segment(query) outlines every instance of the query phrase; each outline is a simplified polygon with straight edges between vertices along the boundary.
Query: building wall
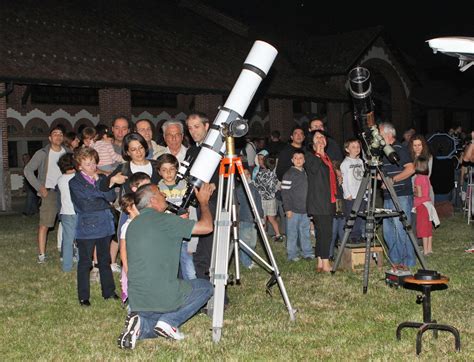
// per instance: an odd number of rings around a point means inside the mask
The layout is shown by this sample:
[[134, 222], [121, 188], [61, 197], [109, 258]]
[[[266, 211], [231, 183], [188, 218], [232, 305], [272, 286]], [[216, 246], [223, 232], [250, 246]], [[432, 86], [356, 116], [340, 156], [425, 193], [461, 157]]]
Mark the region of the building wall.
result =
[[0, 211], [10, 211], [11, 209], [10, 172], [8, 164], [8, 145], [7, 122], [7, 110], [6, 97], [4, 96], [6, 88], [4, 83], [0, 83], [0, 105], [0, 150], [2, 158], [2, 165], [0, 169]]

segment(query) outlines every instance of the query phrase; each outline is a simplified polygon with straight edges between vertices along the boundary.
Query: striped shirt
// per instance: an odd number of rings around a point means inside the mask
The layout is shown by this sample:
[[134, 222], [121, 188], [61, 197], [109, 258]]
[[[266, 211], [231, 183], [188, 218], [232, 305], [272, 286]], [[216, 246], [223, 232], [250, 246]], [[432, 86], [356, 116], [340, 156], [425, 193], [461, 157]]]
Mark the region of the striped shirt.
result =
[[111, 165], [115, 163], [122, 163], [123, 159], [121, 155], [115, 152], [113, 147], [111, 143], [106, 141], [100, 140], [91, 144], [91, 147], [96, 150], [99, 155], [99, 160], [98, 167], [104, 166]]

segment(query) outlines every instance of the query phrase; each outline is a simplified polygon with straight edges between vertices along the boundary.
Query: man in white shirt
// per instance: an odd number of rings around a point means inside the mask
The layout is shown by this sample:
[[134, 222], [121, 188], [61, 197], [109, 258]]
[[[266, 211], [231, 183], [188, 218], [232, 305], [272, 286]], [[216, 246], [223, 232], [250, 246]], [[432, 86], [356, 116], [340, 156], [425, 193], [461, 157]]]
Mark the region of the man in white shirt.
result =
[[166, 152], [173, 154], [177, 158], [180, 163], [184, 161], [186, 155], [187, 149], [182, 143], [183, 142], [184, 130], [183, 124], [179, 121], [168, 120], [164, 123], [162, 127], [163, 132], [166, 145]]
[[[51, 129], [49, 136], [49, 144], [36, 152], [32, 158], [25, 167], [24, 174], [31, 186], [35, 188], [41, 198], [40, 217], [38, 231], [38, 263], [43, 263], [47, 260], [45, 255], [47, 238], [49, 228], [54, 228], [58, 210], [57, 193], [55, 189], [59, 178], [61, 176], [61, 172], [58, 166], [58, 159], [67, 152], [62, 145], [63, 141], [63, 129], [59, 125]], [[38, 176], [35, 175], [35, 171], [38, 171]]]

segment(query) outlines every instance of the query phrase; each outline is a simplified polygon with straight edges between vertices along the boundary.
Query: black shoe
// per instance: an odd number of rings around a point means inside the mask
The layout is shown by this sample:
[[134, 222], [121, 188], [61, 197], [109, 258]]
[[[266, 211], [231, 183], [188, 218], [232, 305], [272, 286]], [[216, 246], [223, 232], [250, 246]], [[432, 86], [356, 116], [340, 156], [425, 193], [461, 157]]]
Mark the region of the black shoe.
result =
[[114, 300], [118, 300], [121, 298], [114, 292], [113, 294], [107, 297], [104, 297], [104, 300], [108, 300], [110, 299]]
[[81, 306], [86, 307], [90, 307], [91, 305], [89, 301], [90, 300], [81, 300], [79, 301]]

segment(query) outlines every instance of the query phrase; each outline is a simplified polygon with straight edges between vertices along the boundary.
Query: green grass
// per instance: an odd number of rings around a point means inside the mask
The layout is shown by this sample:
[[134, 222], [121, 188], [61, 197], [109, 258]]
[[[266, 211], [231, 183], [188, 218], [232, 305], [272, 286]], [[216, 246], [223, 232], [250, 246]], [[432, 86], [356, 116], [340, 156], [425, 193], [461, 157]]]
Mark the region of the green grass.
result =
[[[290, 322], [286, 308], [275, 285], [273, 299], [265, 295], [265, 284], [269, 276], [260, 268], [244, 272], [241, 285], [228, 287], [231, 304], [226, 312], [222, 338], [219, 344], [212, 343], [211, 319], [204, 315], [196, 316], [180, 328], [188, 337], [182, 342], [167, 341], [161, 338], [139, 342], [133, 351], [118, 350], [116, 340], [123, 326], [125, 312], [117, 302], [101, 300], [99, 284], [91, 284], [91, 308], [81, 308], [77, 302], [75, 273], [63, 273], [60, 268], [59, 256], [56, 250], [54, 232], [50, 239], [48, 250], [51, 257], [47, 264], [37, 265], [35, 236], [37, 219], [17, 216], [2, 216], [0, 220], [0, 321], [0, 360], [271, 360], [415, 360], [415, 330], [404, 329], [401, 342], [395, 339], [395, 329], [400, 322], [408, 320], [421, 321], [422, 315], [421, 306], [415, 303], [417, 293], [411, 290], [390, 288], [383, 281], [384, 273], [371, 269], [368, 294], [362, 295], [362, 273], [338, 271], [335, 275], [315, 274], [315, 263], [303, 261], [296, 263], [287, 263], [283, 244], [272, 245], [293, 307], [298, 310], [296, 323]], [[429, 332], [423, 338], [422, 360], [474, 360], [474, 315], [473, 311], [474, 291], [474, 256], [462, 251], [474, 242], [473, 229], [459, 216], [444, 221], [434, 236], [434, 255], [427, 260], [429, 268], [440, 271], [450, 277], [449, 289], [432, 293], [432, 313], [438, 322], [450, 324], [459, 329], [461, 336], [461, 352], [456, 354], [452, 335], [442, 331], [436, 341]]]

